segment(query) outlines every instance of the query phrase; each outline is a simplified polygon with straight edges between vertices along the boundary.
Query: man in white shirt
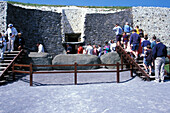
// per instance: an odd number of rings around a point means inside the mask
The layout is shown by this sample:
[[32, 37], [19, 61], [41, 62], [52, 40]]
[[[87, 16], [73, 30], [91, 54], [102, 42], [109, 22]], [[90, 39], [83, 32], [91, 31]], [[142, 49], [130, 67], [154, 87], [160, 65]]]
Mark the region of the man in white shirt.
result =
[[8, 35], [8, 41], [9, 39], [8, 44], [8, 52], [11, 51], [15, 50], [14, 49], [14, 47], [15, 35], [16, 37], [18, 33], [15, 27], [13, 27], [13, 24], [9, 24], [8, 27], [7, 32], [6, 30], [5, 35]]
[[44, 48], [42, 44], [38, 43], [37, 42], [38, 52], [39, 53], [43, 53], [44, 52]]
[[92, 48], [91, 44], [89, 44], [86, 49], [86, 54], [91, 55], [93, 55], [93, 46]]
[[118, 25], [120, 24], [116, 24], [114, 28], [113, 29], [114, 32], [115, 30], [116, 36], [117, 45], [120, 45], [122, 34], [122, 28]]

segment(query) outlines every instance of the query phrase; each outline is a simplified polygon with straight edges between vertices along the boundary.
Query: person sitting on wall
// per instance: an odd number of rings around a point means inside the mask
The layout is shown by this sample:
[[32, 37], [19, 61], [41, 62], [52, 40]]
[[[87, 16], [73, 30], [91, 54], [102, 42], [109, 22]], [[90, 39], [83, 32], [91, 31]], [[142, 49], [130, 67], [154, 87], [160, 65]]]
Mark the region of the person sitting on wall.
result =
[[38, 52], [39, 53], [43, 53], [44, 52], [44, 48], [42, 44], [38, 43], [37, 42]]
[[67, 43], [67, 48], [66, 53], [68, 54], [72, 54], [72, 47], [68, 44]]
[[83, 54], [83, 47], [80, 45], [78, 45], [78, 54]]
[[25, 43], [24, 38], [23, 38], [21, 33], [18, 33], [18, 38], [16, 40], [17, 50], [19, 50], [19, 51], [25, 47]]

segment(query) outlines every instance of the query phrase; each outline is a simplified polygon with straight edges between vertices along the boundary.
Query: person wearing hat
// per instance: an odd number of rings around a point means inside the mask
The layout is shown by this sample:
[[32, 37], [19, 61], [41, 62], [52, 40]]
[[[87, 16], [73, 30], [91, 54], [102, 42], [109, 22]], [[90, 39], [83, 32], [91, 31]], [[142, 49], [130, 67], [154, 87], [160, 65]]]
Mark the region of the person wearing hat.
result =
[[16, 37], [18, 33], [15, 27], [13, 27], [13, 24], [9, 24], [8, 27], [7, 32], [6, 30], [5, 35], [8, 35], [8, 41], [9, 39], [8, 44], [8, 51], [13, 51], [14, 49], [14, 45], [15, 37]]
[[156, 40], [156, 44], [154, 48], [153, 49], [153, 57], [155, 60], [155, 82], [161, 82], [159, 81], [164, 82], [164, 73], [165, 59], [167, 56], [167, 48], [164, 44], [159, 41], [161, 40], [157, 38]]

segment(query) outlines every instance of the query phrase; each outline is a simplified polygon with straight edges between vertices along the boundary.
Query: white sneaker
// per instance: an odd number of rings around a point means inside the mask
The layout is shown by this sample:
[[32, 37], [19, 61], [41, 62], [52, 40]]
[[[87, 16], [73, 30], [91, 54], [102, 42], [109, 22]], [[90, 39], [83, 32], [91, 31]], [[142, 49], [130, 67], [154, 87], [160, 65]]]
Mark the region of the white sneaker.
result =
[[161, 80], [161, 83], [164, 83], [164, 80]]

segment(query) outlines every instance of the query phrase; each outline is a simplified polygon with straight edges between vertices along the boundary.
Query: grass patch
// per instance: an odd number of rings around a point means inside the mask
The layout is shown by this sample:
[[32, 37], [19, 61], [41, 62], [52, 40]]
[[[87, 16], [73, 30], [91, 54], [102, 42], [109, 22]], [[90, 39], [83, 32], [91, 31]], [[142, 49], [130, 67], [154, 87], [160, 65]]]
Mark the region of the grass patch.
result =
[[169, 67], [170, 65], [168, 64], [166, 64], [165, 67], [164, 67], [167, 72], [170, 73]]
[[[7, 1], [8, 3], [13, 4], [18, 4], [28, 6], [43, 6], [56, 7], [65, 7], [68, 5], [55, 5], [41, 4], [36, 4], [26, 3], [11, 1]], [[119, 9], [127, 9], [132, 7], [122, 6], [78, 6], [76, 7], [90, 8], [106, 8]]]

